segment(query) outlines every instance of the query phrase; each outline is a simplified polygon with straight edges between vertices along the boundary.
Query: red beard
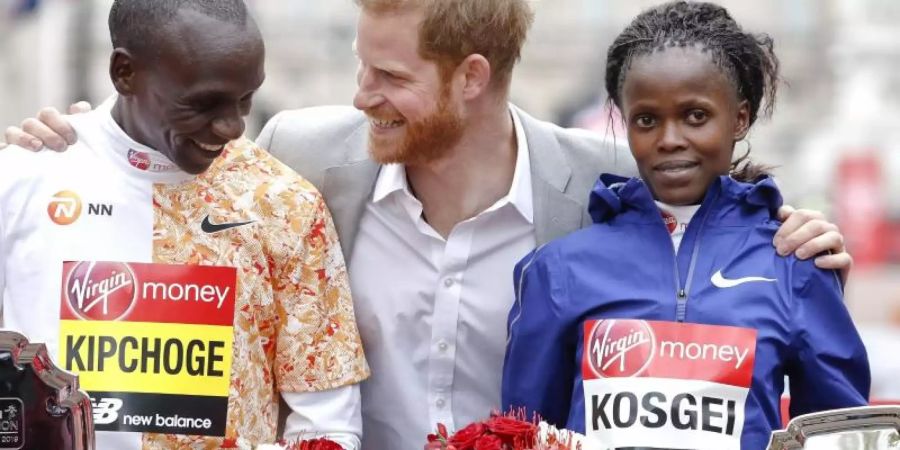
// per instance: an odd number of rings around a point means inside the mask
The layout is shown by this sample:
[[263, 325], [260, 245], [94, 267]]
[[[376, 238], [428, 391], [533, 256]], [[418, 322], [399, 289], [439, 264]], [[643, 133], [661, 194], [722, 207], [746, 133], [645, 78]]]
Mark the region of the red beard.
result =
[[[369, 151], [374, 161], [380, 164], [386, 164], [395, 163], [407, 165], [419, 165], [440, 159], [446, 156], [450, 151], [461, 139], [464, 127], [462, 118], [449, 104], [449, 90], [445, 88], [442, 92], [435, 113], [418, 122], [406, 122], [406, 132], [402, 142], [397, 144], [391, 139], [382, 139], [370, 133], [369, 142]], [[367, 113], [372, 117], [379, 117], [378, 113]]]

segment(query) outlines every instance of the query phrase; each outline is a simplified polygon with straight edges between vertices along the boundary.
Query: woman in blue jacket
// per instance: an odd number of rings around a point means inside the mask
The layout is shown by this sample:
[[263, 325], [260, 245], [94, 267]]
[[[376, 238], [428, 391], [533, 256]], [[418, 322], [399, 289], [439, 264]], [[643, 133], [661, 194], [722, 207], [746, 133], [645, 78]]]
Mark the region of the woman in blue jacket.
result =
[[641, 13], [617, 38], [608, 52], [606, 89], [625, 121], [630, 146], [641, 174], [640, 180], [603, 175], [591, 194], [590, 209], [594, 225], [534, 250], [515, 269], [517, 299], [509, 318], [509, 337], [503, 377], [503, 407], [525, 407], [551, 423], [585, 433], [606, 447], [762, 449], [781, 422], [780, 399], [788, 376], [792, 415], [866, 404], [870, 381], [865, 349], [842, 301], [842, 289], [835, 272], [817, 269], [812, 262], [777, 255], [771, 243], [779, 224], [775, 218], [782, 199], [774, 182], [744, 155], [733, 162], [735, 143], [744, 139], [761, 110], [770, 114], [776, 92], [779, 65], [768, 36], [745, 33], [724, 8], [708, 3], [673, 2]]

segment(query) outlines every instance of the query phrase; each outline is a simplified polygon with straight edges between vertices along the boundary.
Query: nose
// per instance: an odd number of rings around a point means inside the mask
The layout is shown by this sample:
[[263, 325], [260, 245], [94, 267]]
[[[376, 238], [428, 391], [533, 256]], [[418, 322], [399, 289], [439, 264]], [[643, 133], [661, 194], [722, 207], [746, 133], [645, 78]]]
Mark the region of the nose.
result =
[[215, 135], [226, 140], [230, 141], [238, 139], [242, 136], [245, 130], [245, 123], [243, 117], [238, 111], [222, 115], [213, 120], [212, 125], [212, 130]]
[[683, 150], [687, 147], [687, 143], [681, 128], [677, 123], [665, 122], [662, 128], [662, 132], [658, 144], [658, 150], [665, 152], [671, 152]]
[[356, 108], [360, 110], [372, 109], [378, 105], [384, 100], [382, 95], [378, 91], [378, 82], [375, 72], [361, 64], [357, 73], [357, 91], [354, 97], [353, 103]]

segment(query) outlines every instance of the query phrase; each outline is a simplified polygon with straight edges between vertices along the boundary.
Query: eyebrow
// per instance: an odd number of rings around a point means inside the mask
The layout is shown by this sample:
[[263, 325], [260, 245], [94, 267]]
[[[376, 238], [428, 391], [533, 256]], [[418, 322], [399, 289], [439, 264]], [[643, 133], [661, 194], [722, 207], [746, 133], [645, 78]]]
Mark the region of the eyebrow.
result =
[[[181, 98], [181, 102], [191, 103], [218, 102], [224, 97], [232, 95], [230, 91], [215, 89], [213, 90], [194, 92], [189, 92]], [[259, 89], [257, 88], [243, 94], [241, 97], [242, 98], [248, 95], [257, 93]]]
[[413, 78], [413, 72], [388, 62], [383, 65], [369, 65], [376, 70], [388, 73], [402, 78]]
[[[410, 78], [413, 76], [413, 72], [400, 67], [394, 66], [388, 61], [387, 65], [373, 66], [375, 69], [393, 74], [394, 75], [403, 78]], [[357, 59], [361, 61], [358, 49], [358, 40], [354, 39], [351, 45], [351, 49], [354, 55]]]
[[386, 66], [384, 67], [378, 67], [377, 69], [388, 73], [401, 78], [412, 78], [412, 73], [406, 70], [396, 67], [392, 67]]
[[215, 100], [222, 93], [218, 91], [202, 91], [194, 92], [189, 92], [181, 98], [182, 101], [189, 102], [202, 102], [206, 101]]
[[694, 97], [677, 102], [680, 107], [703, 107], [709, 109], [715, 108], [719, 106], [716, 102], [708, 97], [704, 96]]

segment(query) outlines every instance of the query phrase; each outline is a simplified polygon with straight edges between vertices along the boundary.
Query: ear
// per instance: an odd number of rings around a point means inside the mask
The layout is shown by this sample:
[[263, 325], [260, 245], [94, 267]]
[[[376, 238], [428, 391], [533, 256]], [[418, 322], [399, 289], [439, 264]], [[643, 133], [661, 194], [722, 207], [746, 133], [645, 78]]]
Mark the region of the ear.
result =
[[488, 90], [492, 76], [490, 63], [485, 57], [479, 54], [472, 54], [465, 58], [456, 70], [456, 77], [462, 81], [462, 92], [465, 100], [470, 100], [478, 97]]
[[117, 48], [113, 50], [110, 61], [110, 77], [113, 84], [118, 93], [125, 97], [134, 95], [136, 91], [136, 74], [137, 72], [135, 59], [132, 53], [123, 48]]
[[750, 108], [748, 100], [741, 100], [738, 106], [734, 132], [734, 141], [736, 142], [745, 138], [748, 133], [750, 126]]

